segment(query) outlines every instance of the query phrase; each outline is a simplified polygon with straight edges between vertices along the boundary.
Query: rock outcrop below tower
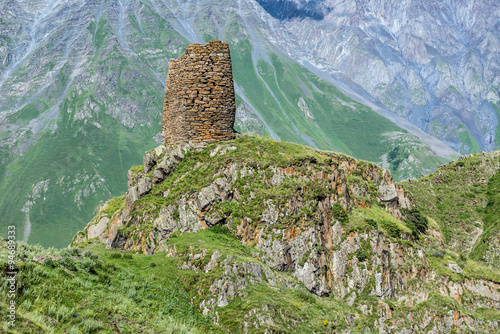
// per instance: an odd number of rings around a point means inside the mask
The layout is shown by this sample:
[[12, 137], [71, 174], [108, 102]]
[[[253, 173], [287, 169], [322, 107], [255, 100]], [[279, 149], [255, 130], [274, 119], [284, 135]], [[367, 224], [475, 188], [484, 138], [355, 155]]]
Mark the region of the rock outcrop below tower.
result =
[[236, 107], [235, 103], [233, 79], [229, 45], [220, 41], [211, 41], [206, 44], [191, 44], [180, 58], [170, 60], [167, 78], [163, 113], [162, 134], [164, 143], [178, 144], [190, 141], [194, 143], [207, 143], [230, 140], [235, 138], [236, 133], [233, 128], [234, 124]]

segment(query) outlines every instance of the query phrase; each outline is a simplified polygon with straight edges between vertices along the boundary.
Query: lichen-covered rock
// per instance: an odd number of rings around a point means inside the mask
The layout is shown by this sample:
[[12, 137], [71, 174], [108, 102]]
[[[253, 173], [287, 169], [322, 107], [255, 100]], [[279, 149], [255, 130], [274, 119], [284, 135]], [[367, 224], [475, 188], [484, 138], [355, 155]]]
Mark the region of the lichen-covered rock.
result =
[[154, 151], [149, 151], [151, 152], [146, 152], [143, 158], [143, 163], [144, 173], [147, 174], [157, 162], [157, 156]]
[[457, 264], [455, 263], [448, 263], [448, 266], [453, 272], [458, 274], [462, 274], [463, 272], [462, 268]]
[[154, 225], [156, 230], [159, 234], [158, 240], [167, 239], [170, 234], [178, 230], [178, 226], [177, 222], [175, 218], [175, 213], [176, 207], [172, 205], [160, 209], [159, 217], [154, 221]]
[[97, 224], [90, 226], [87, 230], [87, 239], [91, 239], [102, 234], [105, 230], [110, 220], [108, 217], [104, 217], [100, 219], [100, 220]]
[[148, 193], [151, 190], [152, 186], [152, 180], [148, 177], [144, 177], [139, 180], [137, 188], [137, 193], [139, 197], [141, 197]]

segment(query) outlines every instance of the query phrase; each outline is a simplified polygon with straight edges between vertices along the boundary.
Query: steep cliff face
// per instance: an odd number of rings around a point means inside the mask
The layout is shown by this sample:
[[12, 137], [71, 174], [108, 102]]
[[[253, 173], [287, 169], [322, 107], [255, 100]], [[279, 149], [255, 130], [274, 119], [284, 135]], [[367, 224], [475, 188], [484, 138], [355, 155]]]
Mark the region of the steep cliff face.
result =
[[[164, 253], [175, 261], [181, 270], [211, 274], [208, 280], [200, 278], [203, 286], [195, 304], [205, 314], [223, 314], [234, 307], [239, 310], [240, 300], [253, 303], [252, 287], [269, 285], [287, 290], [302, 286], [311, 293], [324, 298], [333, 298], [359, 310], [363, 313], [354, 318], [363, 327], [389, 332], [406, 328], [415, 331], [432, 330], [445, 333], [453, 329], [498, 328], [498, 323], [469, 313], [476, 308], [499, 309], [500, 303], [498, 271], [452, 253], [435, 253], [423, 243], [417, 241], [419, 233], [426, 232], [410, 216], [428, 221], [416, 207], [416, 202], [401, 185], [394, 183], [389, 173], [373, 164], [330, 152], [318, 151], [295, 145], [241, 136], [237, 141], [194, 147], [190, 144], [174, 147], [161, 146], [145, 154], [143, 166], [135, 167], [128, 172], [128, 190], [125, 196], [106, 203], [84, 230], [75, 236], [73, 245], [90, 245], [103, 242], [109, 248], [148, 254]], [[241, 244], [249, 246], [252, 260], [242, 258], [237, 246], [231, 256], [221, 257], [221, 250], [196, 241], [196, 235], [208, 229], [225, 230], [228, 235], [236, 236]], [[254, 326], [263, 330], [270, 327], [261, 304], [249, 312], [242, 310], [244, 318], [258, 316]], [[242, 331], [246, 325], [238, 322], [226, 327]], [[193, 235], [188, 243], [181, 241], [186, 235]]]

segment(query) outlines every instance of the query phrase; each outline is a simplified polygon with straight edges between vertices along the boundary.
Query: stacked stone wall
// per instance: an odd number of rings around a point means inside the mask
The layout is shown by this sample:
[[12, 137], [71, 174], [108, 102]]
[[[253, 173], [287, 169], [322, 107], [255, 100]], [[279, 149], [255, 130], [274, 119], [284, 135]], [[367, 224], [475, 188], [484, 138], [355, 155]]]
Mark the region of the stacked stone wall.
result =
[[191, 44], [180, 58], [170, 60], [167, 78], [163, 113], [162, 134], [164, 143], [177, 144], [186, 142], [203, 143], [231, 140], [235, 138], [236, 133], [233, 129], [236, 111], [232, 70], [229, 45], [220, 41], [211, 41], [206, 44]]

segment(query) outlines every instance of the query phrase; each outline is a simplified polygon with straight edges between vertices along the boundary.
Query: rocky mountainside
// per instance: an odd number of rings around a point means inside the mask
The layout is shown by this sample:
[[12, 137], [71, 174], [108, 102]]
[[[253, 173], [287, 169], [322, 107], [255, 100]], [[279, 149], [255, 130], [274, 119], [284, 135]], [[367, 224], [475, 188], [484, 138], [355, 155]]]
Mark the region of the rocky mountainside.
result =
[[[103, 243], [108, 248], [148, 255], [161, 253], [172, 259], [182, 276], [193, 274], [190, 282], [198, 287], [193, 297], [195, 307], [227, 332], [293, 332], [308, 331], [308, 318], [300, 319], [301, 305], [283, 317], [274, 292], [264, 302], [258, 298], [269, 287], [276, 287], [286, 296], [301, 287], [315, 296], [312, 308], [320, 311], [324, 305], [345, 305], [347, 310], [335, 312], [325, 319], [323, 327], [315, 327], [317, 332], [364, 332], [407, 333], [492, 332], [498, 330], [498, 317], [500, 309], [500, 273], [498, 269], [498, 215], [490, 211], [499, 191], [477, 189], [476, 215], [487, 218], [484, 224], [489, 233], [476, 236], [488, 245], [486, 253], [464, 252], [463, 235], [455, 233], [442, 236], [445, 226], [450, 230], [468, 230], [460, 222], [449, 218], [451, 211], [462, 218], [470, 209], [470, 196], [464, 196], [442, 177], [446, 171], [461, 172], [453, 180], [473, 192], [476, 187], [463, 181], [474, 174], [480, 184], [493, 186], [500, 163], [498, 153], [474, 156], [443, 167], [430, 176], [403, 185], [394, 183], [389, 173], [373, 164], [333, 153], [251, 137], [241, 137], [235, 141], [194, 148], [188, 144], [178, 147], [161, 146], [145, 154], [143, 166], [133, 167], [128, 174], [128, 190], [126, 194], [105, 204], [84, 230], [75, 236], [73, 246], [94, 247]], [[235, 237], [248, 253], [236, 246], [233, 254], [226, 257], [197, 237], [212, 229]], [[431, 193], [439, 197], [438, 211], [420, 195], [430, 191], [425, 186], [429, 180], [440, 180]], [[440, 191], [446, 184], [451, 188], [449, 192]], [[230, 312], [235, 318], [224, 318]], [[489, 198], [487, 206], [482, 197]]]
[[[7, 0], [0, 4], [0, 215], [9, 219], [0, 221], [2, 227], [13, 224], [24, 233], [24, 240], [49, 246], [67, 246], [75, 232], [83, 228], [92, 217], [96, 206], [126, 190], [124, 176], [129, 166], [137, 163], [147, 149], [160, 142], [161, 114], [168, 60], [182, 54], [189, 43], [220, 39], [230, 44], [238, 106], [236, 129], [243, 132], [257, 132], [277, 139], [345, 153], [361, 159], [372, 161], [390, 170], [397, 180], [424, 175], [458, 155], [445, 144], [402, 119], [393, 122], [379, 115], [391, 116], [361, 95], [355, 95], [343, 82], [333, 80], [328, 69], [312, 66], [295, 56], [303, 51], [281, 44], [298, 40], [289, 34], [278, 33], [275, 26], [285, 29], [290, 22], [309, 22], [309, 18], [279, 21], [273, 18], [255, 1], [217, 1], [211, 0], [180, 2], [171, 0], [109, 0], [97, 2], [66, 0]], [[342, 93], [336, 85], [350, 95]]]
[[[403, 184], [394, 183], [388, 171], [371, 163], [340, 154], [251, 136], [239, 136], [236, 140], [204, 146], [183, 145], [174, 147], [161, 145], [145, 154], [142, 165], [129, 169], [127, 193], [105, 203], [84, 230], [75, 235], [72, 247], [61, 251], [23, 244], [18, 245], [18, 331], [104, 333], [110, 332], [193, 333], [491, 333], [499, 330], [500, 308], [500, 273], [498, 265], [486, 251], [459, 252], [455, 242], [463, 242], [460, 234], [444, 235], [444, 227], [457, 229], [459, 222], [446, 220], [449, 213], [467, 214], [472, 197], [443, 191], [447, 187], [456, 188], [444, 175], [454, 176], [453, 181], [463, 185], [468, 177], [479, 204], [475, 206], [477, 216], [484, 218], [484, 233], [479, 237], [492, 249], [498, 248], [498, 183], [499, 153], [473, 156], [445, 166], [430, 176]], [[425, 185], [434, 187], [430, 193], [439, 197], [438, 209], [434, 214], [431, 200], [421, 197], [430, 190]], [[7, 259], [6, 247], [2, 247], [0, 258], [5, 267]], [[0, 304], [7, 302], [3, 295]]]
[[431, 135], [443, 140], [461, 153], [475, 153], [481, 150], [490, 151], [499, 147], [500, 140], [498, 131], [500, 67], [500, 9], [496, 1], [454, 1], [377, 0], [373, 1], [306, 0], [257, 0], [269, 16], [261, 15], [260, 25], [266, 27], [267, 36], [295, 59], [333, 75], [351, 90], [372, 100], [380, 102], [380, 106], [405, 119]]

